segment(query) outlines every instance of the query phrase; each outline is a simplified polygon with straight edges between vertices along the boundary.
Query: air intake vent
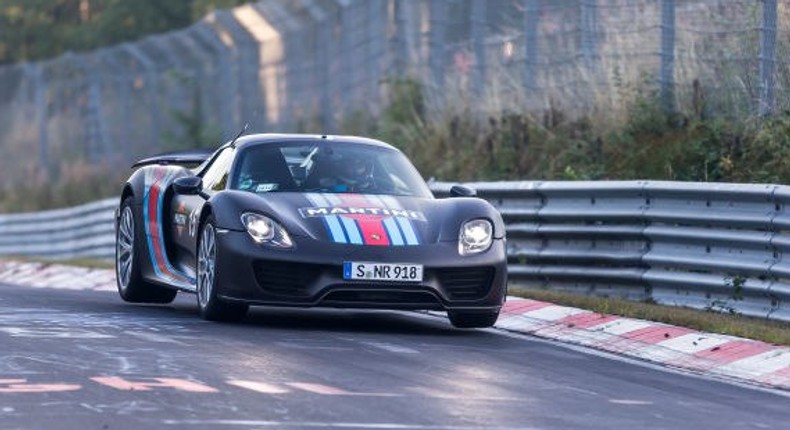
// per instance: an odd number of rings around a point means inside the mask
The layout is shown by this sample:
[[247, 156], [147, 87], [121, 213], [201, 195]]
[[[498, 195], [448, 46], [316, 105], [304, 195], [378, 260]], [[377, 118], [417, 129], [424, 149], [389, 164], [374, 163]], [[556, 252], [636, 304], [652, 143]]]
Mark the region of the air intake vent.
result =
[[437, 272], [440, 282], [451, 300], [478, 300], [484, 298], [489, 292], [495, 271], [494, 267], [472, 267], [470, 268], [451, 268], [439, 269]]
[[268, 293], [282, 296], [301, 297], [305, 297], [309, 295], [308, 290], [309, 286], [316, 281], [323, 271], [327, 269], [327, 266], [266, 260], [262, 260], [254, 263], [254, 272], [258, 285]]

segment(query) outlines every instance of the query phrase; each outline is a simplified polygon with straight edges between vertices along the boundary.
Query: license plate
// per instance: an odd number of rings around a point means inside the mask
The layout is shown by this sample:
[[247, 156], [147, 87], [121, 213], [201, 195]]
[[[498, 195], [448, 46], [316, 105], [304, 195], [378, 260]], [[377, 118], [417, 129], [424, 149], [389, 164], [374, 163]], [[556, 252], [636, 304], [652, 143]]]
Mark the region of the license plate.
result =
[[359, 262], [344, 262], [343, 279], [350, 280], [386, 281], [389, 282], [421, 282], [423, 279], [423, 266], [414, 264], [397, 264], [381, 263]]

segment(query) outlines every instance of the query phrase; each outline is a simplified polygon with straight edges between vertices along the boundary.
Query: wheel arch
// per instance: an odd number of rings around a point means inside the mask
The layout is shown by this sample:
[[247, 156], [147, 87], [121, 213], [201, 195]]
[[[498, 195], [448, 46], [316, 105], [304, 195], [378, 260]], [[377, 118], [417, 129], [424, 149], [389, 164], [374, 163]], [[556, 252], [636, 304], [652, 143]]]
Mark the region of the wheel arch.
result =
[[210, 202], [206, 202], [203, 207], [202, 207], [198, 225], [199, 227], [199, 231], [201, 230], [209, 216], [213, 215], [213, 208]]
[[119, 205], [123, 203], [128, 197], [134, 197], [134, 191], [132, 185], [128, 183], [126, 183], [121, 194], [120, 199]]

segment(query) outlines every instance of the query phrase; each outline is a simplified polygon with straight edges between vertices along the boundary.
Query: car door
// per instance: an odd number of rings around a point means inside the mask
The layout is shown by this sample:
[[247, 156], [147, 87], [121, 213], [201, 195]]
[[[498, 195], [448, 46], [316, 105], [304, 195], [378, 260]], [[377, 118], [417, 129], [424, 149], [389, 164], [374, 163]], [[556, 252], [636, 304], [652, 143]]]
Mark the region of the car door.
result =
[[[175, 246], [177, 264], [186, 271], [194, 273], [195, 266], [200, 213], [206, 201], [203, 197], [196, 195], [175, 195], [171, 209], [172, 229], [172, 242]], [[233, 148], [228, 147], [222, 150], [200, 174], [202, 178], [204, 191], [210, 195], [225, 189], [227, 186], [230, 170], [235, 153]]]

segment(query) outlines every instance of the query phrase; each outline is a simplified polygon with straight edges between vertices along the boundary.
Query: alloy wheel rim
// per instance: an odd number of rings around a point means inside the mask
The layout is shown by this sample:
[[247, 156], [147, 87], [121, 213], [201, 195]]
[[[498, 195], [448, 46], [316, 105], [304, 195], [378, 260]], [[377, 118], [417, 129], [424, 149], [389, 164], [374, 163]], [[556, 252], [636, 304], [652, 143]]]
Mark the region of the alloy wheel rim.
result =
[[131, 207], [126, 207], [123, 212], [119, 223], [118, 236], [116, 243], [116, 272], [121, 288], [125, 290], [129, 284], [133, 267], [134, 239], [134, 221]]
[[205, 308], [210, 298], [212, 293], [215, 275], [216, 248], [214, 227], [209, 224], [204, 228], [200, 243], [198, 257], [198, 270], [197, 289], [198, 297], [201, 307]]

